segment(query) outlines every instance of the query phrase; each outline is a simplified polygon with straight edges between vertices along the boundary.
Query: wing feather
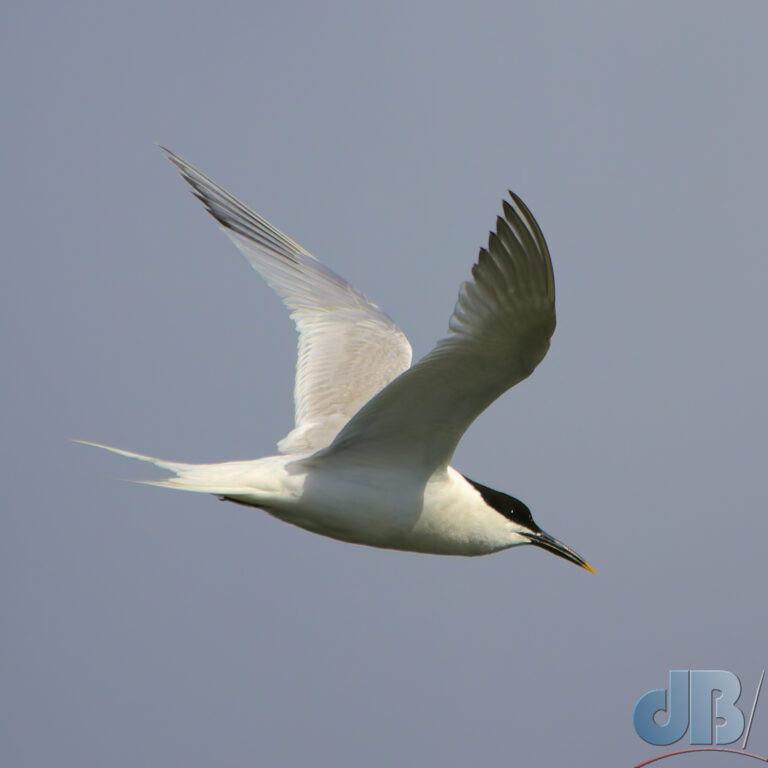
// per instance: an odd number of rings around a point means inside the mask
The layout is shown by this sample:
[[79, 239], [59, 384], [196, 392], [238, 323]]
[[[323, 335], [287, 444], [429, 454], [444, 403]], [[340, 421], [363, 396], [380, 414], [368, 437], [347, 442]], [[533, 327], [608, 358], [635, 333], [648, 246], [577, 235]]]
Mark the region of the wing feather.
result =
[[303, 248], [202, 173], [165, 148], [171, 162], [253, 267], [280, 297], [289, 310], [299, 333], [297, 370], [294, 390], [295, 408], [295, 427], [277, 446], [286, 453], [312, 452], [327, 446], [346, 423], [364, 404], [411, 364], [411, 348], [408, 340], [392, 320], [362, 294]]
[[385, 387], [351, 419], [329, 447], [317, 455], [319, 460], [333, 461], [335, 457], [363, 463], [404, 465], [427, 474], [448, 465], [461, 436], [476, 417], [502, 393], [530, 375], [546, 354], [555, 326], [555, 287], [550, 255], [541, 230], [526, 205], [511, 191], [509, 202], [504, 201], [503, 212], [473, 268], [472, 279], [461, 286], [458, 301], [449, 322], [449, 333], [428, 355]]

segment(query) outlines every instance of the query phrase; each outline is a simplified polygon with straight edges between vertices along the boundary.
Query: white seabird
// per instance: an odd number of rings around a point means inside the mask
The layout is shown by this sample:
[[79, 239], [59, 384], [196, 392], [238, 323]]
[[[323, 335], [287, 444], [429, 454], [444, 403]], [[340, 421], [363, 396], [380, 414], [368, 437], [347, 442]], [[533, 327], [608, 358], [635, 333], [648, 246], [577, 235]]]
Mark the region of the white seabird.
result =
[[254, 460], [206, 464], [170, 462], [90, 442], [120, 455], [149, 462], [173, 474], [168, 478], [147, 484], [217, 495], [223, 499], [263, 509], [275, 517], [318, 534], [353, 543], [432, 554], [478, 556], [525, 544], [535, 544], [588, 570], [594, 570], [580, 555], [539, 528], [526, 505], [513, 497], [471, 481], [449, 465], [458, 442], [474, 419], [505, 391], [530, 375], [546, 354], [555, 328], [555, 287], [549, 251], [538, 224], [522, 200], [512, 192], [472, 271], [472, 279], [462, 285], [446, 336], [413, 367], [411, 347], [403, 332], [372, 302], [300, 246], [180, 157], [165, 149], [181, 175], [257, 272], [262, 276], [289, 309], [299, 334], [294, 429], [277, 444], [281, 455]]

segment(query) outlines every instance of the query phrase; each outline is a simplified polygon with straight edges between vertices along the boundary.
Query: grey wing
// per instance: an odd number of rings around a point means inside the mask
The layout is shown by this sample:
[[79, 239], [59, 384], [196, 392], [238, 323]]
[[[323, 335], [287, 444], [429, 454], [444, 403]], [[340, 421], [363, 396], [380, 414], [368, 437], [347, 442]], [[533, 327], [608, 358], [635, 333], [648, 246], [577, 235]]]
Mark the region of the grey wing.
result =
[[547, 352], [555, 326], [555, 294], [553, 270], [546, 242], [532, 214], [519, 197], [510, 192], [511, 200], [503, 202], [503, 217], [498, 217], [496, 231], [489, 234], [488, 249], [482, 249], [472, 272], [472, 280], [463, 284], [449, 326], [449, 335], [418, 363], [395, 379], [357, 413], [318, 458], [328, 461], [341, 456], [345, 461], [404, 466], [427, 474], [448, 465], [461, 436], [480, 413], [509, 388], [529, 376]]
[[166, 149], [169, 158], [202, 202], [253, 267], [280, 297], [289, 310], [299, 333], [297, 370], [294, 391], [295, 407], [295, 428], [277, 445], [283, 453], [313, 452], [328, 445], [347, 422], [364, 404], [411, 364], [411, 347], [406, 337], [389, 317], [357, 290], [300, 246], [184, 160]]

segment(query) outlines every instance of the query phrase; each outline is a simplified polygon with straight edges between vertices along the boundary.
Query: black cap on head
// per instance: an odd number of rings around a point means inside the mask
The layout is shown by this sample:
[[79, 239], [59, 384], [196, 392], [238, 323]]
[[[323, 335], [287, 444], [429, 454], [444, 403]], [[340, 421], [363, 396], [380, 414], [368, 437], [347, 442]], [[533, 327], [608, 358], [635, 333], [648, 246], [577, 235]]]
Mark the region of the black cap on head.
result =
[[464, 476], [466, 480], [479, 492], [487, 504], [511, 521], [536, 533], [540, 532], [541, 528], [534, 522], [530, 509], [520, 500], [507, 494], [482, 485]]

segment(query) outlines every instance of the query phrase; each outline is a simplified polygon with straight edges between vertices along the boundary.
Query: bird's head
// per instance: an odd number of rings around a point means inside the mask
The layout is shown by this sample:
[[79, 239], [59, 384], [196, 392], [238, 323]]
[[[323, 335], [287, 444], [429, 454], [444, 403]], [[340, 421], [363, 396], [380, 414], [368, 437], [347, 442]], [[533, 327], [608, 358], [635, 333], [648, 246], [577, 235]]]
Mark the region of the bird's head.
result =
[[512, 545], [533, 544], [573, 563], [595, 574], [594, 568], [582, 557], [572, 549], [540, 528], [533, 519], [530, 509], [523, 502], [518, 499], [465, 478], [482, 496], [485, 503], [507, 519], [511, 525], [510, 533], [516, 539]]

